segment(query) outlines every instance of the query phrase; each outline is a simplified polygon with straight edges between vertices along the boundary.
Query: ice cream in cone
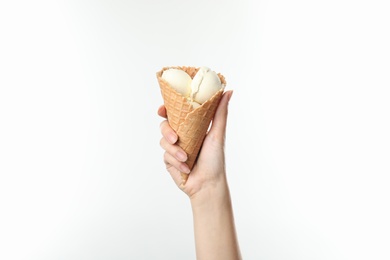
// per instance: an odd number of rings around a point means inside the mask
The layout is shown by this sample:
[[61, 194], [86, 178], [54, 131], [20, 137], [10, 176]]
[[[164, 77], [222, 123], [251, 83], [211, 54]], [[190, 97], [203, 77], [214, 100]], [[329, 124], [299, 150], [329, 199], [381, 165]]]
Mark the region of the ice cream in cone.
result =
[[[198, 68], [192, 67], [165, 67], [157, 73], [157, 78], [160, 86], [161, 92], [167, 112], [167, 118], [170, 125], [178, 135], [178, 140], [177, 144], [187, 153], [188, 157], [187, 164], [191, 170], [193, 168], [210, 124], [223, 94], [226, 83], [224, 76], [216, 73], [205, 67]], [[181, 173], [184, 186], [188, 178], [188, 174]]]

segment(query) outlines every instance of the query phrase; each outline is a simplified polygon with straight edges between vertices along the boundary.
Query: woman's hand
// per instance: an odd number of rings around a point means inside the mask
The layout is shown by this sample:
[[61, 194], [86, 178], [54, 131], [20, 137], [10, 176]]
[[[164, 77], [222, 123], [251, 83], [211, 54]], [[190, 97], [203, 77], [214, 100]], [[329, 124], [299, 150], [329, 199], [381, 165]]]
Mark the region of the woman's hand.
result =
[[[185, 163], [187, 157], [183, 150], [176, 144], [178, 137], [165, 119], [161, 124], [161, 131], [163, 136], [161, 140], [161, 146], [165, 150], [164, 159], [167, 169], [176, 183], [190, 198], [193, 213], [196, 250], [197, 259], [202, 259], [215, 260], [219, 259], [230, 260], [240, 260], [241, 256], [236, 233], [232, 205], [225, 170], [225, 161], [224, 150], [228, 103], [232, 95], [232, 91], [225, 92], [215, 113], [210, 131], [206, 136], [197, 161], [193, 168], [185, 185], [182, 185], [181, 172], [189, 172], [188, 166]], [[166, 111], [164, 106], [161, 106], [158, 111], [159, 115], [166, 118]]]
[[[193, 168], [185, 185], [182, 185], [182, 180], [180, 172], [189, 173], [190, 171], [188, 167], [185, 163], [187, 156], [185, 152], [176, 144], [178, 137], [173, 129], [169, 125], [168, 121], [164, 120], [160, 126], [161, 132], [163, 136], [160, 142], [161, 147], [165, 150], [164, 157], [164, 161], [168, 171], [179, 188], [181, 188], [191, 199], [203, 192], [208, 192], [209, 188], [213, 189], [218, 188], [227, 189], [225, 170], [225, 161], [224, 150], [226, 127], [228, 111], [228, 104], [232, 95], [232, 91], [226, 91], [223, 95], [212, 121], [212, 125], [210, 130], [206, 136], [196, 163]], [[158, 110], [158, 115], [164, 118], [167, 117], [165, 106], [161, 106]]]

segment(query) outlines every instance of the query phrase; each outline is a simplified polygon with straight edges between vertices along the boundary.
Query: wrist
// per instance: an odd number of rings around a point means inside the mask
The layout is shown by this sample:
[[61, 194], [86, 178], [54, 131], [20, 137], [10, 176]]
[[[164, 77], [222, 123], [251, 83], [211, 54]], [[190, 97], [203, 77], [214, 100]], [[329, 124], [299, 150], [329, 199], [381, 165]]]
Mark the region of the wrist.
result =
[[211, 208], [217, 208], [222, 206], [230, 205], [231, 201], [230, 198], [230, 194], [227, 182], [225, 178], [224, 178], [218, 182], [206, 185], [197, 192], [190, 197], [191, 205], [194, 210], [200, 210], [204, 209], [207, 210]]

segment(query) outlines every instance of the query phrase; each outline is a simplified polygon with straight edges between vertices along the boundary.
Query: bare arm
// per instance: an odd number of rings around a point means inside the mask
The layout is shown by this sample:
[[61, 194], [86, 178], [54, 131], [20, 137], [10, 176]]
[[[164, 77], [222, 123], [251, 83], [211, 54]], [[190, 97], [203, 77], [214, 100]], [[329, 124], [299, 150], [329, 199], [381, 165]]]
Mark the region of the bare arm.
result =
[[241, 259], [236, 233], [232, 206], [228, 186], [224, 184], [209, 190], [192, 198], [191, 202], [193, 214], [197, 258], [198, 260], [209, 259], [215, 259], [234, 260]]

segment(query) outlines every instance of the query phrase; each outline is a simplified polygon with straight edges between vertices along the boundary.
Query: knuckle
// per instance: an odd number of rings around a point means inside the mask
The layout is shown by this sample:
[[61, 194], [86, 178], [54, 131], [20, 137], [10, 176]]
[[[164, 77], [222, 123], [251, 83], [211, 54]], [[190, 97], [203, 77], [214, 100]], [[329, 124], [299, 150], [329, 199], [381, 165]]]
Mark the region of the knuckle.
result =
[[168, 156], [169, 157], [167, 152], [165, 152], [163, 156], [163, 159], [165, 164], [169, 164], [168, 160]]
[[162, 131], [167, 121], [168, 120], [164, 120], [160, 123], [160, 127], [161, 131]]
[[164, 150], [164, 144], [165, 138], [164, 137], [160, 139], [160, 145]]

